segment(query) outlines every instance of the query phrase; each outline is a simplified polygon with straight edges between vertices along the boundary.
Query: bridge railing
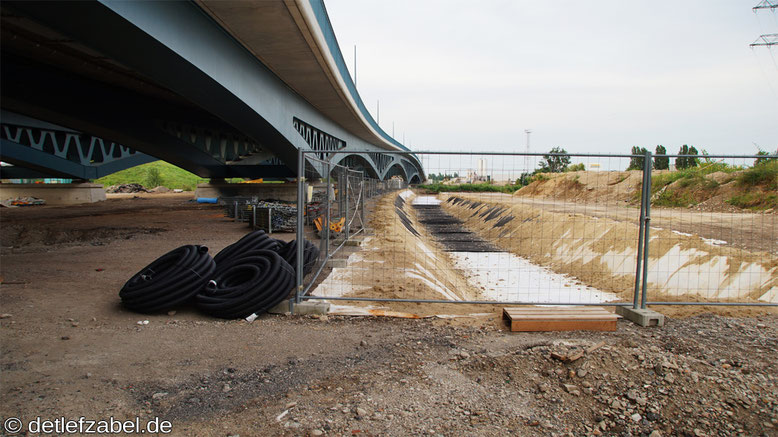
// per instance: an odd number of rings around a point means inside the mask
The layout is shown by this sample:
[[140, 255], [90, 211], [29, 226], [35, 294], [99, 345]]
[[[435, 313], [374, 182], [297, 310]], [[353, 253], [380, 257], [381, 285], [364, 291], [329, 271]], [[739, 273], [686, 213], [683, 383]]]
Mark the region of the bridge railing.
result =
[[[323, 255], [314, 275], [299, 278], [296, 300], [348, 301], [363, 310], [367, 302], [425, 303], [583, 305], [644, 307], [648, 305], [778, 305], [778, 218], [775, 192], [777, 160], [773, 157], [746, 156], [543, 154], [416, 152], [425, 168], [427, 180], [408, 189], [403, 183], [383, 182], [382, 190], [373, 188], [364, 175], [347, 168], [338, 169], [325, 183], [333, 203], [324, 215], [328, 223], [348, 216], [348, 227], [333, 241], [301, 226], [297, 232], [319, 242]], [[427, 306], [413, 306], [414, 311], [430, 311]]]

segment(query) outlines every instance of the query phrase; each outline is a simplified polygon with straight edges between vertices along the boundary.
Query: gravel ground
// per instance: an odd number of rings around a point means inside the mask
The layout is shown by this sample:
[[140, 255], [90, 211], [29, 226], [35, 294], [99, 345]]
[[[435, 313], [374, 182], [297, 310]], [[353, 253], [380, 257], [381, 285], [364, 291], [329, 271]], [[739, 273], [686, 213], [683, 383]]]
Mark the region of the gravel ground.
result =
[[141, 316], [119, 307], [117, 293], [124, 281], [153, 258], [181, 244], [207, 244], [214, 253], [245, 233], [244, 225], [221, 218], [219, 209], [187, 203], [182, 196], [150, 197], [118, 200], [82, 207], [3, 210], [0, 300], [0, 417], [19, 417], [25, 422], [36, 418], [160, 418], [171, 421], [174, 435], [190, 436], [321, 435], [642, 435], [651, 437], [674, 435], [778, 435], [778, 315], [751, 313], [750, 317], [732, 318], [709, 314], [669, 319], [663, 328], [640, 328], [621, 320], [617, 332], [510, 333], [497, 316], [416, 320], [337, 316], [309, 317], [264, 315], [254, 322], [213, 320], [185, 307], [172, 314]]

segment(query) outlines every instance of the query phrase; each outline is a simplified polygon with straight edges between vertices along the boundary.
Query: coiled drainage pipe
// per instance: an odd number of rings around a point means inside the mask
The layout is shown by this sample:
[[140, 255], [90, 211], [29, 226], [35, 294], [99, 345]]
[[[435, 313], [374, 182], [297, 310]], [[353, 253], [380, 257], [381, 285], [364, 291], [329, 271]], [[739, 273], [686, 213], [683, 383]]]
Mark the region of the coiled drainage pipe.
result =
[[281, 302], [295, 285], [295, 276], [294, 269], [277, 253], [271, 250], [255, 250], [235, 255], [228, 259], [220, 261], [213, 278], [196, 297], [197, 306], [205, 313], [222, 318], [244, 318], [254, 314], [261, 314]]
[[186, 245], [173, 250], [157, 259], [129, 279], [119, 292], [123, 305], [132, 310], [145, 313], [152, 313], [168, 310], [192, 298], [210, 279], [216, 268], [215, 262], [208, 253], [208, 247], [196, 245]]
[[[304, 240], [303, 270], [303, 274], [306, 275], [310, 273], [319, 257], [320, 253], [320, 249], [314, 244], [308, 240]], [[293, 240], [283, 245], [277, 252], [296, 270], [297, 262], [297, 240]]]
[[218, 265], [225, 261], [248, 252], [258, 250], [267, 250], [278, 251], [284, 243], [278, 240], [271, 238], [262, 230], [257, 230], [246, 235], [236, 242], [222, 249], [218, 254], [214, 256], [214, 260]]

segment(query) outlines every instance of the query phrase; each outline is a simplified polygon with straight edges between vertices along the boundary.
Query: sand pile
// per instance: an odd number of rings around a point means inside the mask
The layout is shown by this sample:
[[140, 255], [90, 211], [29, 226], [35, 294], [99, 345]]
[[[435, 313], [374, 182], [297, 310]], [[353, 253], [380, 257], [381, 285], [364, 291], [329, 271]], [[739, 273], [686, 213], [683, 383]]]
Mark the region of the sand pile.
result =
[[[379, 200], [369, 224], [373, 235], [366, 238], [360, 251], [351, 255], [346, 268], [334, 268], [332, 273], [311, 293], [318, 296], [340, 296], [364, 298], [413, 299], [462, 301], [483, 299], [478, 289], [469, 285], [461, 270], [453, 269], [453, 260], [432, 239], [418, 222], [410, 204], [415, 196], [410, 190], [399, 193], [389, 193]], [[410, 311], [419, 314], [434, 313], [463, 313], [483, 311], [483, 309], [472, 305], [424, 306], [413, 303], [392, 303], [391, 308], [395, 310]], [[360, 303], [348, 302], [349, 305]]]
[[612, 171], [604, 172], [578, 171], [580, 172], [556, 173], [544, 173], [541, 178], [518, 190], [514, 195], [561, 199], [571, 199], [592, 201], [600, 203], [609, 202], [631, 202], [639, 200], [642, 181], [642, 171]]

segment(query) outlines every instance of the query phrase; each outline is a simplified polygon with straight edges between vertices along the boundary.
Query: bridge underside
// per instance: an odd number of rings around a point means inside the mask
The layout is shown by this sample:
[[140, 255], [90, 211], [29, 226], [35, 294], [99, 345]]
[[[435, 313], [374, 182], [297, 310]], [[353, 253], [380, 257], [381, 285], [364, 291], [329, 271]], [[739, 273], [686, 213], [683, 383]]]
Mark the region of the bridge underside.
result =
[[[382, 179], [397, 175], [407, 180], [424, 178], [420, 163], [410, 154], [398, 155], [382, 154], [383, 149], [346, 130], [289, 87], [248, 50], [229, 35], [194, 2], [19, 2], [2, 2], [1, 39], [0, 104], [3, 110], [0, 160], [16, 165], [3, 168], [3, 178], [16, 174], [92, 179], [158, 158], [207, 178], [283, 178], [296, 177], [297, 149], [316, 150], [320, 158], [358, 163], [370, 176]], [[327, 153], [336, 150], [359, 150], [352, 155]], [[307, 166], [323, 177], [322, 167], [312, 163]]]

